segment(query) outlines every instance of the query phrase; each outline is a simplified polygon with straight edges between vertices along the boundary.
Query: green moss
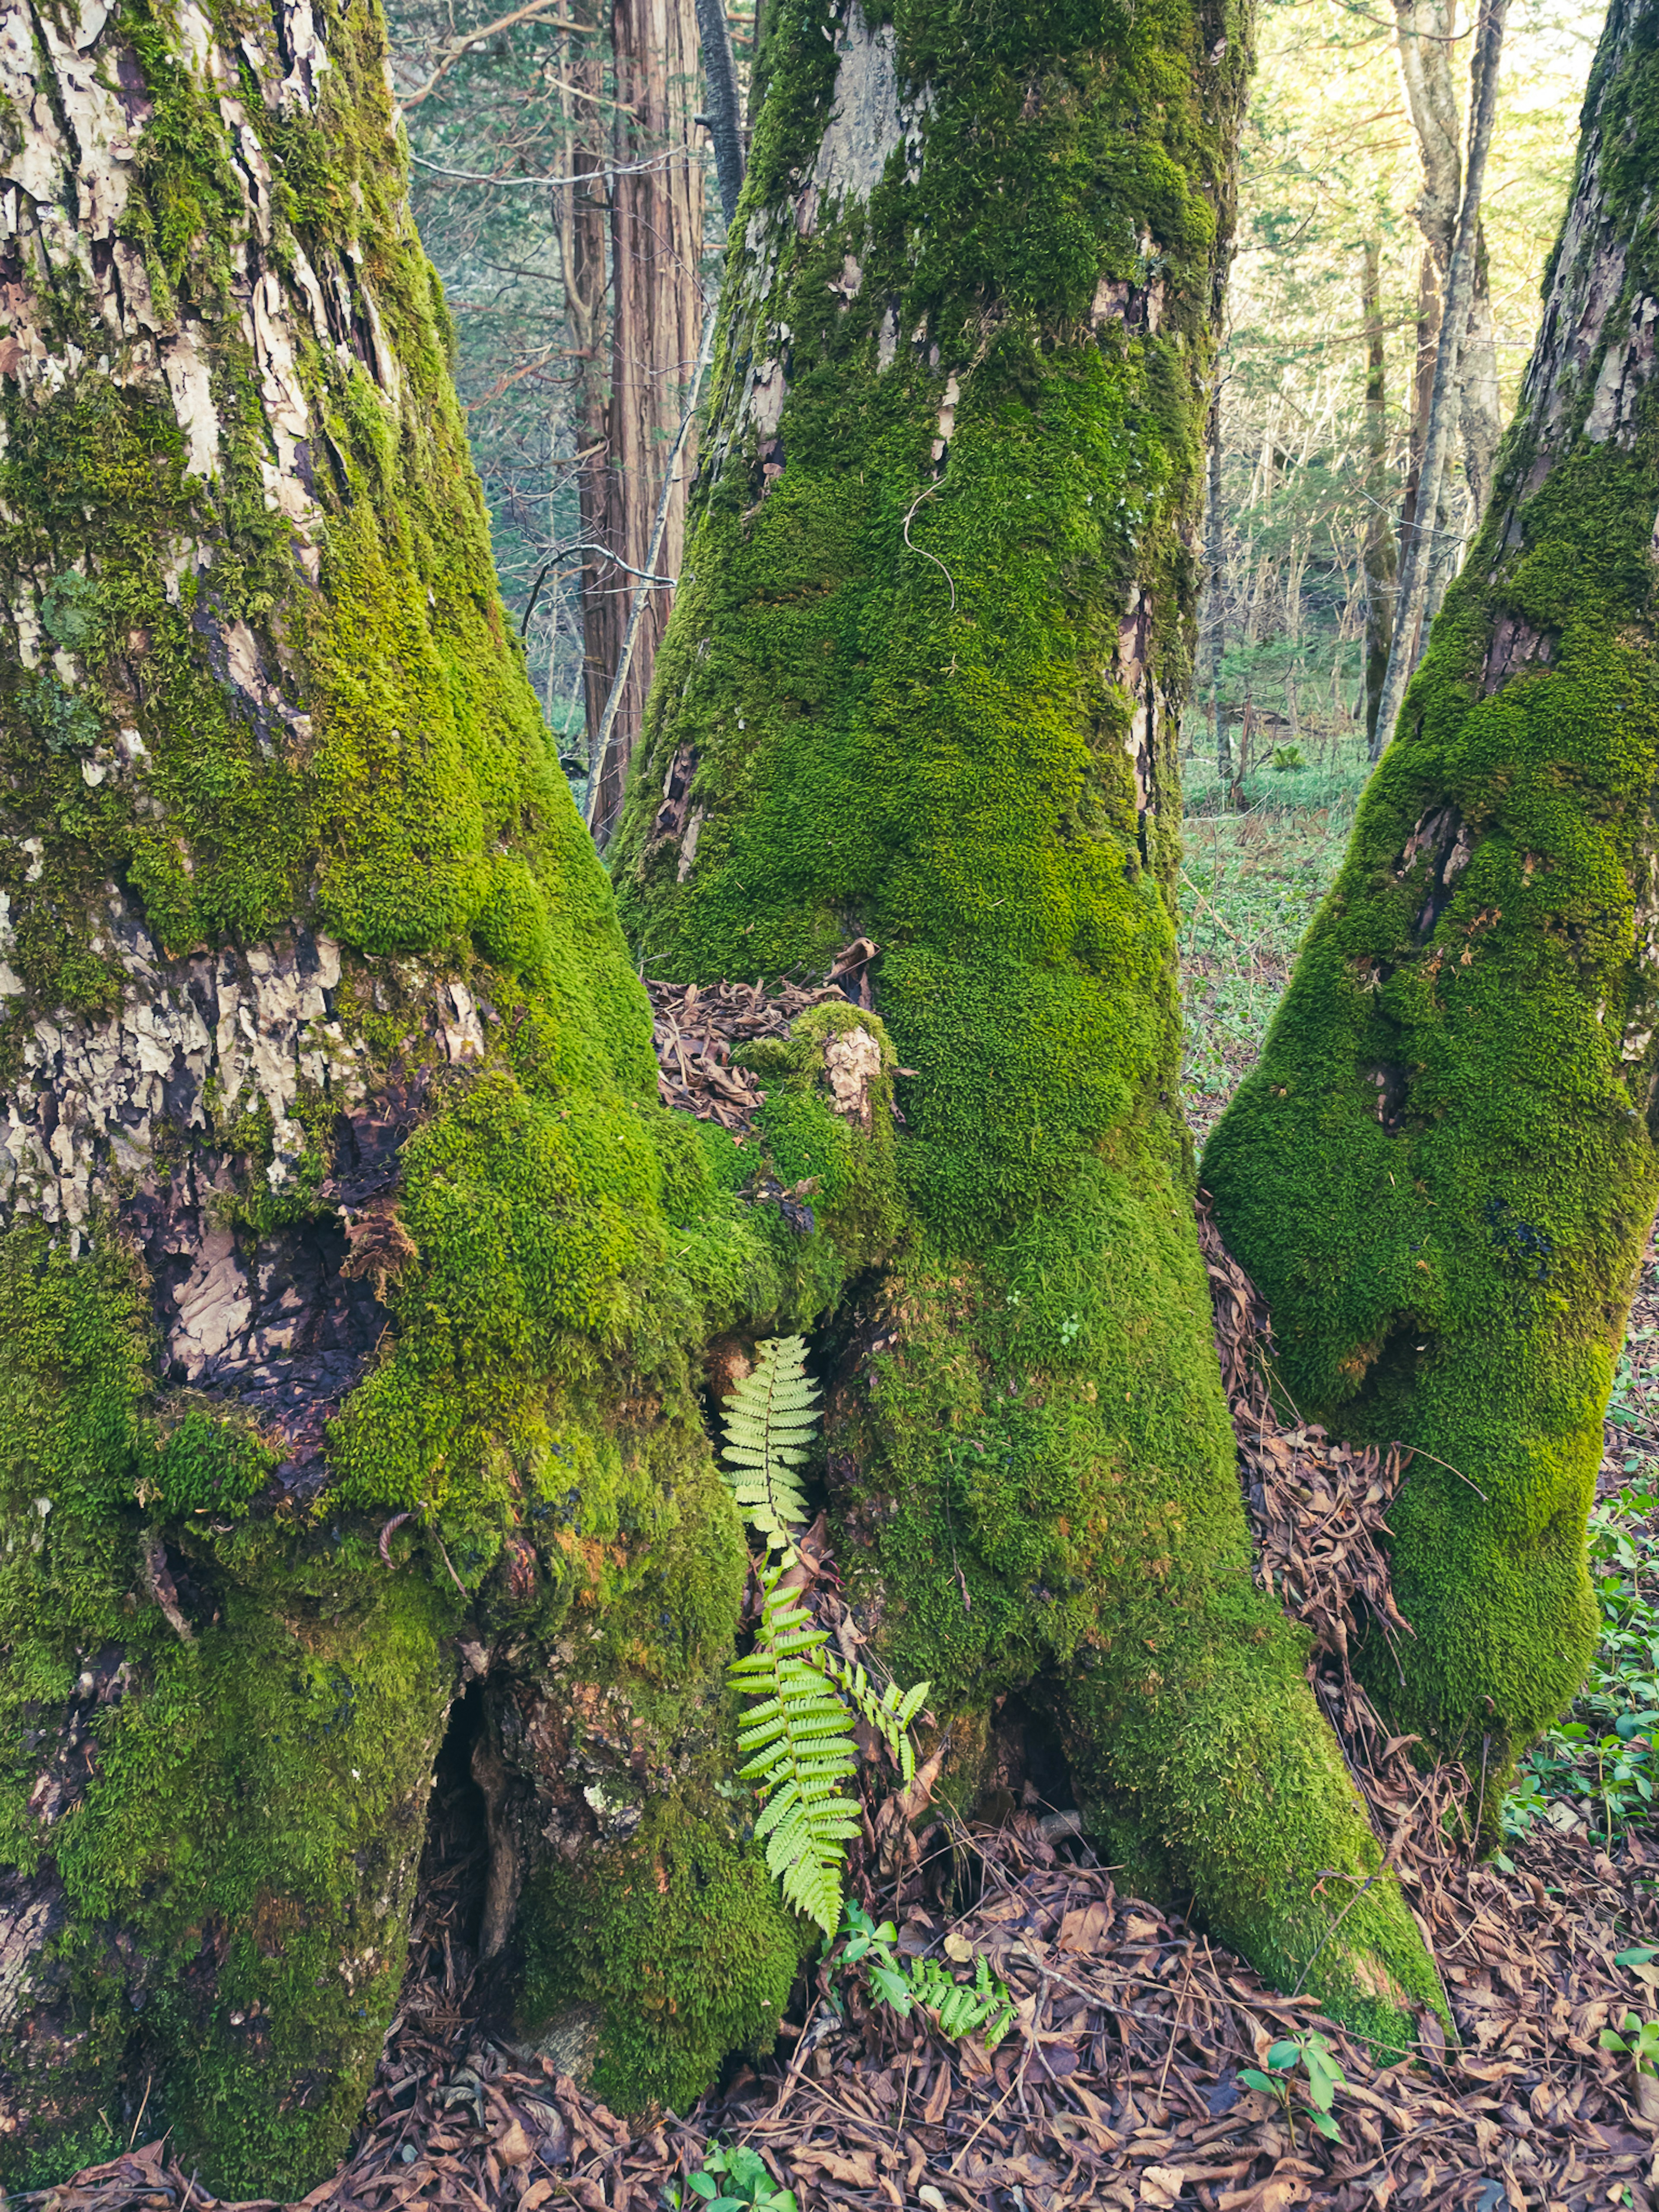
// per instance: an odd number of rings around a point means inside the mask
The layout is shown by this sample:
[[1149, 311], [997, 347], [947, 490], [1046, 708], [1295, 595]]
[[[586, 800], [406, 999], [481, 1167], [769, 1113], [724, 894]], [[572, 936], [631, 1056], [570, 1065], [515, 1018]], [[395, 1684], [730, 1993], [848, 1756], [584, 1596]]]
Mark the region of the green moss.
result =
[[155, 1476], [165, 1511], [173, 1516], [204, 1511], [240, 1513], [265, 1486], [278, 1456], [247, 1423], [227, 1419], [205, 1407], [191, 1407], [157, 1449]]
[[496, 861], [485, 902], [473, 924], [473, 937], [482, 955], [491, 963], [527, 979], [548, 967], [553, 957], [553, 935], [544, 896], [526, 863], [514, 857]]
[[629, 1844], [568, 1865], [554, 1863], [538, 1876], [521, 1910], [526, 1958], [520, 2025], [532, 2036], [568, 2004], [595, 2005], [602, 2016], [592, 2088], [605, 2101], [629, 2113], [653, 2106], [684, 2113], [696, 2102], [726, 2054], [738, 2050], [757, 2057], [771, 2048], [797, 1968], [816, 1934], [781, 1905], [760, 1852], [739, 1843], [732, 1813], [712, 1793], [702, 1806], [653, 1807]]
[[[1416, 1633], [1399, 1644], [1405, 1682], [1379, 1649], [1366, 1654], [1372, 1691], [1399, 1723], [1487, 1778], [1490, 1806], [1522, 1747], [1570, 1701], [1592, 1648], [1595, 1622], [1583, 1548], [1616, 1352], [1659, 1193], [1654, 1146], [1653, 788], [1659, 767], [1659, 687], [1650, 535], [1659, 491], [1659, 416], [1644, 396], [1628, 437], [1587, 434], [1601, 354], [1571, 375], [1560, 422], [1522, 414], [1504, 446], [1490, 520], [1436, 623], [1393, 744], [1365, 796], [1343, 871], [1310, 933], [1261, 1059], [1210, 1141], [1203, 1164], [1224, 1236], [1271, 1303], [1286, 1398], [1342, 1435], [1414, 1447], [1404, 1490], [1389, 1512], [1395, 1597]], [[1650, 26], [1627, 40], [1618, 24], [1589, 95], [1607, 106], [1606, 143], [1644, 146], [1651, 132], [1659, 52]], [[1659, 266], [1652, 214], [1632, 201], [1621, 150], [1607, 212], [1626, 226], [1627, 290], [1606, 315], [1613, 344]]]
[[[33, 2035], [13, 2061], [31, 2109], [31, 2126], [9, 2146], [15, 2175], [38, 2181], [71, 2171], [103, 2137], [98, 2108], [133, 2119], [148, 2081], [151, 2118], [223, 2192], [274, 2186], [292, 2194], [338, 2154], [371, 2075], [400, 1976], [430, 1765], [447, 1705], [452, 1668], [439, 1650], [446, 1610], [428, 1582], [353, 1571], [270, 1522], [195, 1521], [197, 1505], [234, 1512], [269, 1462], [249, 1440], [192, 1409], [162, 1443], [151, 1436], [144, 1408], [149, 1330], [131, 1266], [110, 1238], [76, 1261], [34, 1224], [0, 1237], [0, 1474], [7, 1536], [0, 1563], [6, 1757], [0, 1775], [0, 1849], [10, 1867], [61, 1884], [64, 1920], [33, 1982]], [[163, 1509], [192, 1516], [168, 1531], [173, 1572], [190, 1587], [194, 1640], [184, 1643], [149, 1595], [139, 1553], [157, 1539], [138, 1509], [160, 1483]]]

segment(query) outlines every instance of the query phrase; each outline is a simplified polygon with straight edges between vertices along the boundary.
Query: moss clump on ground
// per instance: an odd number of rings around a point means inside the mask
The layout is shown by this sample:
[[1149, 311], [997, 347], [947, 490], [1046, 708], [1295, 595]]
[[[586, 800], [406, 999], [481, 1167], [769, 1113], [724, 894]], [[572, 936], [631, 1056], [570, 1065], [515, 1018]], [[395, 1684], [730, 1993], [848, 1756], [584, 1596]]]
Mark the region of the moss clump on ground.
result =
[[[867, 933], [907, 1128], [894, 1160], [903, 1226], [857, 1295], [874, 1350], [831, 1401], [826, 1439], [841, 1560], [898, 1676], [927, 1678], [975, 1741], [990, 1698], [1040, 1679], [1060, 1711], [1084, 1801], [1166, 1891], [1179, 1890], [1283, 1981], [1308, 1968], [1333, 1917], [1314, 1896], [1324, 1869], [1366, 1882], [1380, 1854], [1304, 1679], [1301, 1641], [1249, 1586], [1248, 1540], [1191, 1214], [1192, 1159], [1180, 1118], [1172, 898], [1178, 805], [1172, 713], [1189, 670], [1196, 517], [1217, 259], [1231, 216], [1230, 135], [1248, 55], [1248, 24], [1165, 1], [1148, 9], [979, 10], [902, 0], [881, 24], [795, 1], [779, 10], [728, 301], [694, 537], [611, 865], [620, 908], [641, 957], [689, 979], [825, 968], [846, 940]], [[1311, 1971], [1324, 2001], [1387, 2044], [1409, 2044], [1413, 2007], [1442, 2002], [1431, 1963], [1386, 1875]], [[898, 90], [890, 158], [866, 189], [837, 188], [836, 72], [871, 70], [885, 40]], [[769, 1099], [762, 1123], [779, 1162], [816, 1164], [812, 1125], [787, 1097]], [[671, 763], [691, 761], [683, 829], [659, 828]]]
[[[1659, 1192], [1653, 1139], [1659, 974], [1651, 939], [1656, 884], [1652, 798], [1659, 761], [1659, 695], [1650, 530], [1659, 500], [1659, 413], [1644, 391], [1626, 432], [1609, 438], [1589, 419], [1604, 353], [1592, 353], [1559, 411], [1529, 396], [1504, 445], [1490, 520], [1435, 625], [1393, 743], [1366, 793], [1344, 868], [1310, 931], [1261, 1057], [1209, 1141], [1203, 1166], [1224, 1237], [1271, 1303], [1288, 1399], [1341, 1435], [1416, 1447], [1401, 1496], [1389, 1510], [1395, 1598], [1416, 1633], [1397, 1644], [1404, 1684], [1379, 1648], [1368, 1654], [1372, 1691], [1397, 1720], [1503, 1790], [1516, 1753], [1565, 1706], [1580, 1681], [1595, 1634], [1584, 1546], [1615, 1357]], [[1588, 99], [1606, 108], [1607, 143], [1651, 148], [1658, 53], [1650, 26], [1600, 60]], [[1659, 270], [1651, 212], [1607, 209], [1628, 230], [1626, 291], [1607, 308], [1603, 344], [1623, 349], [1628, 310]], [[1545, 356], [1532, 373], [1534, 396], [1565, 369]], [[1556, 270], [1570, 291], [1588, 272]]]
[[568, 1864], [555, 1860], [537, 1877], [520, 1911], [526, 1960], [520, 2014], [525, 2031], [532, 2035], [568, 2005], [596, 2005], [603, 2016], [593, 2076], [595, 2094], [628, 2112], [654, 2105], [683, 2114], [696, 2102], [728, 2052], [769, 2050], [798, 1966], [817, 1933], [782, 1905], [762, 1858], [739, 1844], [734, 1808], [748, 1799], [748, 1790], [732, 1787], [729, 1804], [708, 1787], [725, 1760], [706, 1767], [700, 1793], [687, 1791], [676, 1806], [653, 1806], [631, 1840], [597, 1865], [590, 1856]]

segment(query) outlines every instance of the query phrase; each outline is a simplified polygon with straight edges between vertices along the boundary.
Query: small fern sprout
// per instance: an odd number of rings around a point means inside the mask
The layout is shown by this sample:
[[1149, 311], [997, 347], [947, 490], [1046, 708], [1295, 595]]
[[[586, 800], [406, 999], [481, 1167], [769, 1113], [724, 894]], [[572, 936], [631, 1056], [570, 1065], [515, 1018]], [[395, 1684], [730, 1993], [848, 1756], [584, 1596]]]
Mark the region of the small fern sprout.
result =
[[902, 1693], [890, 1680], [879, 1694], [863, 1668], [824, 1648], [817, 1662], [849, 1698], [858, 1712], [888, 1747], [907, 1790], [915, 1779], [915, 1755], [909, 1733], [910, 1723], [925, 1704], [930, 1685], [925, 1680]]
[[794, 1470], [802, 1463], [815, 1420], [817, 1390], [805, 1376], [805, 1342], [798, 1336], [764, 1341], [758, 1346], [756, 1367], [725, 1401], [727, 1478], [743, 1515], [782, 1556], [787, 1566], [796, 1556], [791, 1530], [810, 1517]]

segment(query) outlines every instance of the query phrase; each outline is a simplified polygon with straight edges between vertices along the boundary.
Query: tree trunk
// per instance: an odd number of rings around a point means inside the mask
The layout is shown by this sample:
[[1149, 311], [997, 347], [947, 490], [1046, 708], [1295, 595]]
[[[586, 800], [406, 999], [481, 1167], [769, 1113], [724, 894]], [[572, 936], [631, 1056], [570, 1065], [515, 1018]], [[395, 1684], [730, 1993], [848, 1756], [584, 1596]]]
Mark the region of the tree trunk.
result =
[[[881, 948], [864, 1054], [903, 1066], [905, 1131], [894, 1179], [878, 1183], [801, 1083], [811, 1063], [778, 1055], [753, 1176], [815, 1188], [880, 1228], [884, 1265], [834, 1293], [843, 1301], [822, 1346], [829, 1397], [826, 1480], [839, 1560], [865, 1630], [898, 1678], [926, 1677], [950, 1735], [945, 1786], [959, 1803], [977, 1794], [994, 1701], [1024, 1688], [1060, 1719], [1087, 1826], [1133, 1884], [1190, 1898], [1218, 1935], [1393, 2045], [1410, 2040], [1413, 2006], [1440, 2002], [1434, 1973], [1307, 1686], [1298, 1641], [1249, 1579], [1249, 1547], [1193, 1223], [1191, 1154], [1177, 1106], [1181, 1027], [1174, 958], [1177, 718], [1194, 643], [1204, 437], [1249, 24], [1202, 8], [1135, 17], [1009, 6], [882, 21], [801, 0], [781, 15], [730, 276], [696, 534], [612, 860], [620, 906], [655, 970], [698, 981], [828, 969], [850, 938]], [[1341, 1918], [1315, 1894], [1324, 1869], [1352, 1884]]]
[[1378, 712], [1393, 630], [1394, 603], [1398, 569], [1398, 550], [1389, 517], [1388, 490], [1389, 433], [1387, 407], [1385, 337], [1382, 316], [1379, 241], [1371, 237], [1362, 246], [1362, 304], [1367, 337], [1366, 415], [1368, 459], [1366, 523], [1363, 556], [1366, 590], [1365, 642], [1365, 719], [1368, 748], [1374, 748]]
[[708, 125], [714, 148], [723, 220], [728, 227], [734, 218], [745, 167], [740, 97], [725, 0], [696, 0], [696, 12], [705, 82]]
[[1221, 696], [1222, 668], [1224, 658], [1226, 568], [1220, 395], [1218, 388], [1211, 406], [1207, 425], [1207, 483], [1205, 508], [1206, 601], [1208, 691], [1212, 748], [1224, 796], [1231, 781], [1231, 744]]
[[[1457, 399], [1458, 366], [1452, 347], [1443, 341], [1437, 349], [1416, 495], [1418, 524], [1404, 538], [1394, 635], [1379, 707], [1372, 753], [1390, 742], [1403, 693], [1419, 656], [1419, 644], [1434, 611], [1437, 574], [1444, 577], [1454, 556], [1454, 538], [1447, 526], [1450, 503], [1447, 490], [1446, 467]], [[1508, 0], [1483, 0], [1471, 70], [1470, 149], [1464, 194], [1447, 274], [1444, 320], [1455, 331], [1463, 327], [1478, 257], [1480, 204], [1492, 125]], [[1432, 535], [1421, 518], [1431, 514], [1437, 518]]]
[[721, 1674], [742, 1600], [744, 1553], [700, 1415], [701, 1346], [733, 1322], [793, 1318], [802, 1264], [712, 1182], [703, 1152], [657, 1107], [650, 1017], [497, 598], [485, 514], [447, 374], [443, 301], [410, 225], [377, 9], [240, 15], [234, 48], [206, 18], [88, 8], [0, 38], [4, 96], [3, 588], [0, 1142], [0, 1690], [11, 1729], [0, 1880], [0, 2153], [8, 2182], [45, 2183], [125, 2143], [142, 2114], [214, 2191], [298, 2197], [334, 2164], [358, 2115], [398, 1988], [434, 1753], [465, 1682], [494, 1846], [484, 1942], [537, 1962], [519, 2000], [527, 2033], [554, 2010], [584, 2030], [603, 2094], [685, 2106], [730, 2048], [772, 2033], [802, 1942], [732, 1812]]
[[[638, 572], [644, 571], [669, 453], [679, 428], [698, 350], [702, 327], [702, 171], [696, 149], [696, 34], [694, 0], [613, 0], [611, 15], [618, 112], [615, 148], [619, 168], [610, 186], [611, 268], [610, 388], [604, 473], [605, 507], [599, 538], [626, 566], [600, 568], [592, 596], [599, 642], [587, 646], [591, 702], [597, 691], [601, 714], [618, 661]], [[590, 815], [601, 836], [616, 815], [672, 599], [668, 588], [654, 589], [638, 636]], [[672, 493], [658, 574], [677, 576], [684, 556], [685, 487], [690, 481], [695, 452], [686, 453], [678, 469], [683, 483]], [[659, 157], [659, 165], [629, 174], [621, 168]]]
[[1559, 1712], [1577, 1686], [1596, 1632], [1583, 1547], [1620, 1337], [1659, 1193], [1655, 1145], [1659, 859], [1652, 809], [1659, 754], [1653, 546], [1659, 466], [1651, 416], [1659, 283], [1647, 194], [1659, 151], [1659, 5], [1614, 0], [1589, 83], [1576, 184], [1548, 279], [1545, 314], [1485, 529], [1436, 626], [1391, 747], [1366, 793], [1344, 871], [1311, 932], [1262, 1056], [1208, 1144], [1204, 1169], [1229, 1245], [1271, 1299], [1285, 1389], [1302, 1413], [1346, 1436], [1401, 1438], [1419, 1453], [1390, 1517], [1395, 1600], [1416, 1632], [1398, 1644], [1404, 1683], [1378, 1648], [1367, 1654], [1375, 1695], [1409, 1729], [1483, 1771], [1492, 1806], [1519, 1750]]
[[[1438, 278], [1438, 295], [1426, 335], [1426, 374], [1419, 374], [1418, 393], [1422, 404], [1414, 426], [1414, 448], [1420, 453], [1443, 299], [1462, 191], [1462, 168], [1455, 73], [1456, 0], [1395, 0], [1399, 64], [1424, 172], [1424, 185], [1415, 211]], [[1478, 527], [1490, 497], [1492, 469], [1502, 428], [1487, 258], [1483, 230], [1476, 230], [1476, 270], [1468, 312], [1460, 336], [1460, 412], [1466, 479], [1474, 505], [1469, 529]]]

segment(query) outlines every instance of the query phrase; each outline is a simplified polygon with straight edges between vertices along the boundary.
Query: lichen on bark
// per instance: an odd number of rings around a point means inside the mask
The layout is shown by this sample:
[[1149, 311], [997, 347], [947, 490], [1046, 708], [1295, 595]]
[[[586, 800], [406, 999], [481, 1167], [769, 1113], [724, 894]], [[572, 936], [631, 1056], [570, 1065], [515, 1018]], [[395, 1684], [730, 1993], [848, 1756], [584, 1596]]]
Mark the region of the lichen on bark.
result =
[[[1060, 1715], [1087, 1822], [1140, 1881], [1189, 1897], [1221, 1936], [1393, 2047], [1410, 2041], [1413, 2008], [1442, 2003], [1436, 1977], [1306, 1686], [1300, 1641], [1249, 1582], [1249, 1547], [1191, 1212], [1192, 1159], [1176, 1103], [1180, 1023], [1172, 936], [1179, 799], [1173, 740], [1190, 669], [1205, 428], [1249, 14], [1169, 0], [1129, 10], [1092, 0], [1048, 9], [900, 0], [888, 11], [788, 0], [768, 19], [767, 94], [730, 258], [712, 410], [684, 578], [611, 865], [623, 918], [651, 971], [698, 980], [795, 968], [821, 975], [848, 938], [878, 941], [876, 1006], [896, 1049], [906, 1131], [895, 1158], [904, 1233], [831, 1327], [828, 1473], [840, 1563], [883, 1656], [902, 1679], [928, 1678], [960, 1751], [945, 1790], [971, 1800], [990, 1700], [1036, 1682]], [[1329, 1867], [1364, 1886], [1336, 1935], [1316, 1885]]]
[[1561, 1711], [1579, 1683], [1595, 1633], [1583, 1546], [1617, 1350], [1655, 1210], [1656, 960], [1653, 795], [1659, 740], [1654, 603], [1659, 449], [1655, 375], [1659, 267], [1649, 184], [1659, 151], [1659, 15], [1647, 0], [1614, 0], [1589, 86], [1576, 186], [1546, 283], [1545, 314], [1485, 526], [1435, 625], [1392, 744], [1364, 798], [1343, 871], [1311, 928], [1261, 1057], [1209, 1142], [1203, 1167], [1225, 1239], [1272, 1303], [1285, 1389], [1303, 1413], [1353, 1438], [1401, 1439], [1417, 1452], [1390, 1519], [1395, 1597], [1416, 1633], [1369, 1656], [1374, 1692], [1399, 1721], [1486, 1778], [1487, 1824], [1518, 1751]]

